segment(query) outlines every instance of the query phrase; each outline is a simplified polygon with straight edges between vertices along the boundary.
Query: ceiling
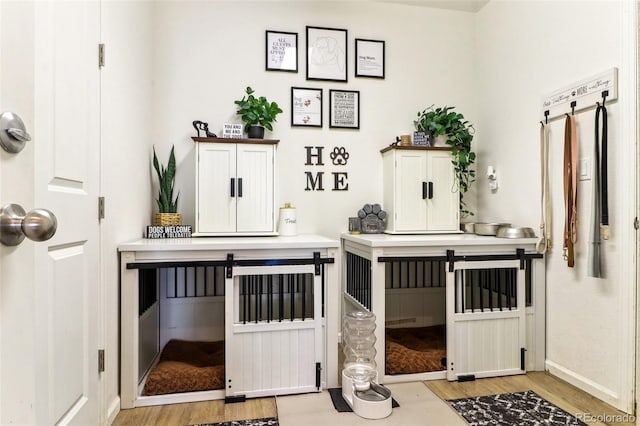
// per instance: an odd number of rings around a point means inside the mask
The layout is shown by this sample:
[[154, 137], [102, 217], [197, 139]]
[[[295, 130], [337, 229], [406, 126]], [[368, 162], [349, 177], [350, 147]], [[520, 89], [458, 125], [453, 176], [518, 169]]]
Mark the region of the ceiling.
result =
[[490, 1], [488, 0], [379, 0], [383, 2], [402, 4], [416, 6], [437, 8], [473, 12], [477, 12]]

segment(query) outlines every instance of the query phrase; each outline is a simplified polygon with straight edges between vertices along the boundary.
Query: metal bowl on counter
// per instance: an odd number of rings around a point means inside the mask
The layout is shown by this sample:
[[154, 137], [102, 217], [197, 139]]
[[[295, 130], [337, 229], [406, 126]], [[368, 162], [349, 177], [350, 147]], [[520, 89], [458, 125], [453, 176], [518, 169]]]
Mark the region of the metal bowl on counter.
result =
[[489, 236], [496, 236], [498, 230], [502, 227], [510, 227], [511, 223], [474, 223], [474, 230], [475, 234]]
[[463, 222], [465, 223], [460, 223], [460, 230], [464, 232], [465, 233], [474, 233], [475, 231], [475, 223], [471, 222]]
[[532, 228], [526, 227], [513, 227], [507, 226], [509, 227], [501, 227], [497, 230], [496, 237], [501, 238], [535, 238], [536, 236]]

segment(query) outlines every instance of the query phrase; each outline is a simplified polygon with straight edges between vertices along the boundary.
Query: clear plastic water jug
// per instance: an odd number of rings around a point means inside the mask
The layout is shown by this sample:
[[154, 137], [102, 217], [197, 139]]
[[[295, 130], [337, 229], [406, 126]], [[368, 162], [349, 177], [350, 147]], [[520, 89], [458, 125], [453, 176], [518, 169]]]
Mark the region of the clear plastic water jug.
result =
[[345, 315], [344, 320], [344, 338], [345, 342], [344, 351], [345, 356], [344, 371], [345, 375], [353, 380], [354, 385], [357, 390], [365, 390], [369, 388], [372, 381], [376, 379], [376, 364], [375, 359], [376, 353], [375, 344], [376, 340], [374, 332], [376, 327], [376, 317], [372, 312], [356, 311]]

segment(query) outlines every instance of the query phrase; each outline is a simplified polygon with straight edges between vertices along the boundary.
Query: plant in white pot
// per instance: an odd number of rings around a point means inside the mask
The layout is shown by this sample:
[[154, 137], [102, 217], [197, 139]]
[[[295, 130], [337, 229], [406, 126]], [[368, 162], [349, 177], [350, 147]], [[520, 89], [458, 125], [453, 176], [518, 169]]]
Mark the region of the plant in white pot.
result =
[[158, 197], [156, 201], [158, 208], [158, 212], [155, 216], [154, 224], [164, 226], [177, 225], [181, 225], [181, 216], [177, 211], [178, 200], [179, 194], [173, 197], [176, 169], [176, 164], [174, 152], [174, 147], [172, 146], [167, 167], [159, 163], [154, 146], [153, 151], [153, 165], [158, 177], [159, 184]]
[[245, 124], [244, 129], [247, 133], [249, 138], [258, 138], [260, 139], [264, 137], [264, 129], [273, 130], [272, 123], [276, 121], [276, 116], [283, 111], [276, 102], [270, 102], [263, 96], [258, 97], [254, 96], [255, 92], [249, 85], [246, 89], [246, 95], [239, 100], [233, 101], [238, 107], [237, 114], [241, 116], [242, 120]]
[[445, 144], [452, 147], [452, 161], [460, 194], [460, 212], [462, 217], [470, 216], [474, 214], [468, 209], [462, 197], [470, 188], [471, 184], [475, 181], [475, 170], [471, 168], [475, 161], [476, 155], [471, 149], [474, 129], [472, 124], [464, 118], [463, 114], [454, 112], [455, 107], [444, 106], [435, 108], [432, 104], [429, 108], [417, 113], [418, 119], [413, 122], [417, 130], [430, 133], [433, 139], [441, 137], [445, 140]]

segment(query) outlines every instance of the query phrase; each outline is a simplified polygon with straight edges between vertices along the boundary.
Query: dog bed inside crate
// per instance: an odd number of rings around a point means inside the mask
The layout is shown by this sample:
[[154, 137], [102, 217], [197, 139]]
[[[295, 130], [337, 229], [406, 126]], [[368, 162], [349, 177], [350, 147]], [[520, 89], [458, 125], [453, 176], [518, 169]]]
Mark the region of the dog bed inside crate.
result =
[[224, 341], [207, 342], [201, 341], [187, 341], [174, 339], [169, 341], [162, 350], [158, 363], [149, 374], [143, 390], [143, 395], [157, 395], [173, 393], [224, 389]]
[[445, 324], [427, 327], [405, 328], [386, 328], [386, 337], [385, 341], [386, 351], [386, 363], [385, 372], [390, 375], [401, 374], [408, 374], [439, 371], [446, 369], [442, 361], [446, 358], [446, 327]]

